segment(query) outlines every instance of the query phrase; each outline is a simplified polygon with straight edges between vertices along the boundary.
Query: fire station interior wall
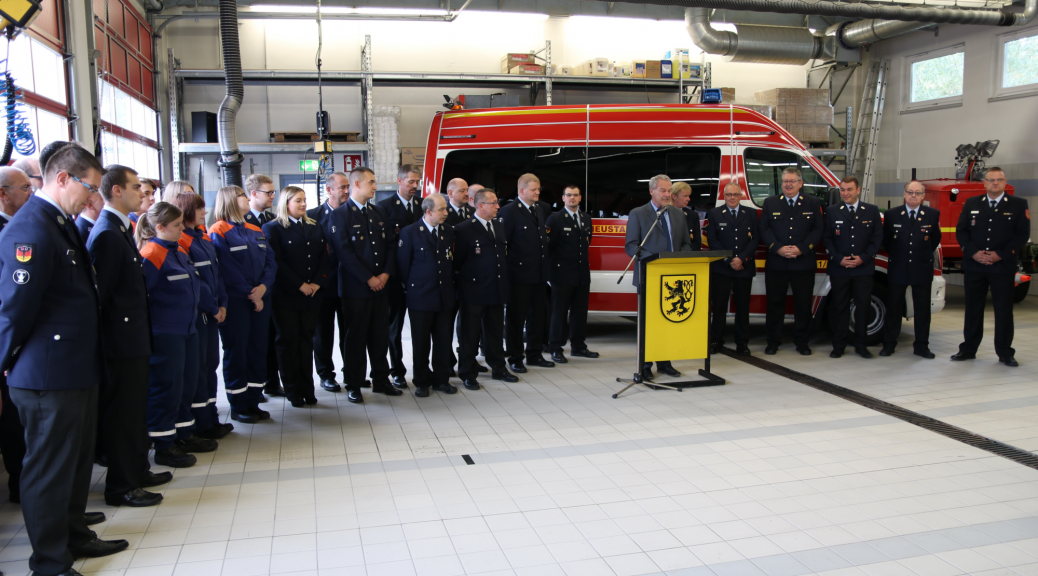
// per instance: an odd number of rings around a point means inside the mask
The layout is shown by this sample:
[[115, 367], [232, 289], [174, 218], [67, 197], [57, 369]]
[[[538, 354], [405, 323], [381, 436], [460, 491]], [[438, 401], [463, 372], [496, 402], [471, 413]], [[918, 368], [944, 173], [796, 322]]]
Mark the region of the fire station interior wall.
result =
[[[322, 57], [324, 70], [360, 70], [360, 50], [365, 34], [372, 36], [374, 70], [383, 71], [499, 72], [502, 54], [538, 50], [547, 38], [552, 41], [552, 62], [571, 65], [596, 56], [619, 61], [661, 58], [668, 49], [689, 48], [699, 58], [681, 21], [666, 21], [580, 17], [560, 18], [518, 14], [492, 14], [463, 12], [453, 23], [324, 21]], [[238, 118], [237, 131], [239, 142], [266, 142], [271, 131], [315, 131], [317, 86], [249, 86]], [[271, 20], [243, 20], [239, 27], [242, 63], [245, 69], [313, 69], [317, 45], [316, 23], [309, 21]], [[518, 95], [522, 104], [528, 103], [529, 90], [429, 87], [413, 88], [377, 87], [373, 93], [375, 104], [401, 106], [400, 147], [425, 146], [431, 118], [442, 109], [443, 95], [505, 93]], [[735, 87], [740, 101], [752, 102], [754, 92], [775, 87], [805, 87], [806, 67], [724, 63], [721, 58], [709, 57], [713, 64], [713, 85]], [[222, 69], [218, 29], [215, 21], [177, 21], [164, 32], [159, 54], [172, 47], [183, 68]], [[360, 91], [356, 86], [324, 86], [324, 108], [330, 112], [332, 131], [358, 131], [362, 130]], [[677, 102], [677, 89], [673, 93], [633, 92], [553, 91], [553, 104]], [[186, 134], [190, 134], [190, 112], [198, 110], [216, 111], [225, 92], [222, 85], [189, 85], [185, 87], [183, 104]], [[246, 161], [245, 173], [297, 173], [299, 156], [254, 155]], [[191, 157], [187, 175], [196, 182], [201, 159], [205, 159], [205, 187], [219, 186], [214, 157]], [[543, 90], [537, 103], [544, 104]]]
[[[1034, 146], [1035, 131], [1038, 127], [1038, 95], [992, 101], [995, 63], [997, 55], [997, 36], [1009, 29], [989, 26], [940, 26], [936, 34], [931, 29], [878, 43], [868, 55], [872, 58], [890, 58], [891, 70], [879, 139], [876, 202], [883, 207], [903, 204], [902, 187], [911, 177], [911, 169], [916, 168], [919, 179], [954, 177], [955, 148], [960, 144], [996, 139], [1001, 141], [996, 153], [986, 164], [1003, 167], [1017, 194], [1026, 198], [1033, 204], [1038, 201], [1038, 147]], [[909, 89], [905, 59], [919, 53], [965, 43], [963, 100], [961, 107], [902, 113]], [[1038, 238], [1038, 220], [1032, 220], [1032, 238]]]

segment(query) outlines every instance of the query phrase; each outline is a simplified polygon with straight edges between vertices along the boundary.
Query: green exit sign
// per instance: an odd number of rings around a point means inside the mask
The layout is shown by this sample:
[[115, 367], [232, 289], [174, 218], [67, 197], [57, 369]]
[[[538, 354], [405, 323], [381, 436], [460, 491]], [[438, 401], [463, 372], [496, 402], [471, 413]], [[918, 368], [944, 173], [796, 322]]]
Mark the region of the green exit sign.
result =
[[299, 163], [299, 170], [302, 172], [315, 172], [319, 170], [319, 160], [300, 160]]

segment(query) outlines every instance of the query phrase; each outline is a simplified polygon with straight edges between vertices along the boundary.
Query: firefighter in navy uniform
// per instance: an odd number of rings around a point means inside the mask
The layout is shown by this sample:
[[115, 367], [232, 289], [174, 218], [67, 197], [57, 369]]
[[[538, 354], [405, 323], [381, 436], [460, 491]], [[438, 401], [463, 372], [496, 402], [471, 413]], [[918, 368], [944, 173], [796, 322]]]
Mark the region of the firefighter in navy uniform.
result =
[[[262, 229], [263, 225], [275, 219], [274, 214], [268, 211], [272, 205], [276, 190], [273, 180], [268, 176], [261, 174], [252, 174], [244, 181], [244, 186], [249, 202], [249, 211], [244, 214], [245, 222]], [[280, 383], [279, 371], [276, 352], [276, 328], [272, 317], [268, 335], [268, 344], [266, 356], [267, 378], [263, 391], [267, 395], [284, 397], [285, 393]], [[261, 395], [261, 402], [267, 402], [266, 398]]]
[[592, 218], [578, 209], [582, 198], [580, 188], [568, 185], [563, 192], [564, 209], [549, 216], [546, 222], [549, 247], [549, 277], [552, 299], [549, 345], [555, 363], [568, 363], [563, 351], [568, 311], [569, 337], [571, 344], [571, 355], [589, 358], [599, 358], [599, 353], [588, 350], [586, 343], [586, 335], [590, 282], [589, 247], [593, 233]]
[[744, 194], [737, 183], [731, 182], [724, 187], [724, 205], [711, 209], [707, 214], [706, 234], [710, 250], [732, 251], [734, 256], [711, 262], [710, 298], [713, 315], [711, 330], [712, 353], [718, 353], [724, 344], [723, 333], [726, 324], [729, 296], [732, 295], [735, 306], [734, 338], [738, 355], [751, 356], [748, 343], [749, 310], [752, 280], [756, 274], [755, 253], [759, 243], [757, 231], [757, 213], [756, 209], [739, 206]]
[[877, 206], [860, 201], [861, 188], [858, 179], [853, 176], [846, 176], [841, 180], [839, 188], [842, 202], [827, 209], [823, 242], [829, 255], [827, 270], [831, 285], [829, 296], [829, 316], [833, 339], [831, 358], [841, 358], [847, 344], [850, 318], [849, 308], [852, 296], [855, 304], [855, 322], [854, 345], [856, 353], [865, 358], [873, 357], [866, 347], [867, 331], [875, 266], [875, 257], [881, 247], [883, 239], [882, 220]]
[[390, 271], [395, 271], [395, 252], [394, 235], [385, 212], [370, 201], [375, 192], [376, 182], [374, 173], [367, 167], [359, 167], [350, 172], [350, 199], [331, 214], [330, 238], [334, 256], [339, 260], [338, 283], [343, 311], [345, 331], [343, 337], [344, 382], [347, 389], [347, 399], [354, 403], [363, 403], [361, 388], [365, 381], [364, 375], [370, 358], [372, 391], [390, 396], [398, 396], [403, 393], [389, 383], [390, 370], [388, 362], [389, 328], [387, 320], [389, 316], [388, 296], [385, 287], [390, 278]]
[[797, 351], [803, 355], [810, 355], [809, 334], [816, 262], [816, 249], [821, 241], [823, 232], [823, 217], [821, 201], [815, 197], [802, 194], [803, 174], [798, 168], [789, 167], [782, 171], [782, 196], [772, 196], [765, 200], [760, 214], [759, 237], [767, 248], [765, 287], [767, 296], [767, 311], [766, 318], [767, 344], [764, 354], [775, 355], [781, 343], [782, 327], [785, 317], [787, 293], [791, 287], [794, 306], [794, 341]]
[[956, 227], [956, 237], [963, 252], [965, 299], [964, 341], [959, 345], [959, 352], [951, 357], [954, 361], [974, 359], [983, 337], [983, 324], [984, 310], [988, 288], [991, 292], [995, 316], [994, 346], [1000, 362], [1011, 367], [1018, 366], [1012, 346], [1014, 331], [1012, 306], [1019, 253], [1030, 236], [1030, 219], [1027, 200], [1005, 194], [1006, 174], [1000, 167], [990, 167], [985, 170], [984, 185], [988, 194], [966, 199]]
[[939, 210], [922, 206], [925, 188], [919, 181], [911, 181], [904, 188], [904, 206], [886, 211], [884, 218], [884, 247], [888, 254], [887, 275], [888, 289], [886, 322], [884, 328], [884, 346], [878, 355], [887, 356], [893, 355], [900, 333], [907, 289], [911, 286], [913, 299], [915, 339], [913, 345], [913, 353], [927, 359], [935, 358], [928, 345], [931, 317], [931, 292], [934, 275], [934, 252], [941, 242], [940, 215]]
[[[329, 265], [328, 282], [325, 288], [316, 294], [321, 300], [313, 342], [314, 346], [314, 364], [324, 390], [337, 393], [342, 389], [336, 380], [333, 356], [336, 348], [343, 354], [341, 340], [345, 330], [338, 286], [338, 262], [333, 258]], [[347, 201], [349, 192], [348, 176], [341, 172], [335, 172], [325, 180], [326, 200], [324, 204], [307, 210], [307, 216], [316, 221], [323, 231], [325, 239], [329, 246], [332, 242], [331, 223], [331, 213]], [[335, 343], [336, 326], [338, 329], [340, 341], [337, 347]]]
[[690, 186], [684, 182], [675, 182], [672, 188], [672, 200], [675, 207], [680, 209], [683, 213], [690, 233], [691, 249], [694, 251], [702, 251], [702, 238], [699, 214], [695, 208], [689, 206], [692, 191]]
[[467, 182], [460, 178], [454, 178], [448, 182], [447, 188], [448, 212], [446, 223], [454, 227], [472, 217], [476, 209], [468, 205], [469, 195], [469, 188]]
[[[397, 178], [398, 186], [398, 193], [377, 204], [388, 215], [389, 225], [393, 232], [392, 243], [397, 244], [401, 230], [422, 218], [421, 200], [416, 196], [421, 180], [421, 174], [418, 168], [409, 164], [405, 164], [400, 167]], [[392, 382], [393, 386], [402, 389], [407, 389], [406, 368], [403, 363], [402, 333], [405, 316], [408, 310], [407, 300], [401, 281], [395, 270], [391, 270], [391, 276], [386, 287], [389, 300], [389, 353]]]

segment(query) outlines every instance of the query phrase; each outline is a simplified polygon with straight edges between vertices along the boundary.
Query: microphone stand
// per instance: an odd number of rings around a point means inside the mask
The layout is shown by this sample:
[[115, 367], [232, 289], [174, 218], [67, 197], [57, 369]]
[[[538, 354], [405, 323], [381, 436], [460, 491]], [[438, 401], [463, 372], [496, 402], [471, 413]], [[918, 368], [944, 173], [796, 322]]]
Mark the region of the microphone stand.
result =
[[651, 227], [646, 233], [638, 247], [621, 276], [616, 283], [619, 285], [641, 253], [644, 244], [654, 228], [659, 224], [660, 220], [666, 209], [666, 206], [662, 206], [658, 212], [656, 219]]

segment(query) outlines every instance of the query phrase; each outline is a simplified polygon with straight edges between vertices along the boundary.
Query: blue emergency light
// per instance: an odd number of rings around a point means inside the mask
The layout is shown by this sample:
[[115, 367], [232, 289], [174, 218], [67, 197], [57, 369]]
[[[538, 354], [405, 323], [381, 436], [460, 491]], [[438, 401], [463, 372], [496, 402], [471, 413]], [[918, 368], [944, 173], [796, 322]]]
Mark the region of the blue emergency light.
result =
[[718, 88], [711, 88], [709, 89], [702, 89], [700, 102], [704, 104], [711, 103], [722, 103], [722, 91]]

